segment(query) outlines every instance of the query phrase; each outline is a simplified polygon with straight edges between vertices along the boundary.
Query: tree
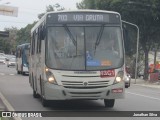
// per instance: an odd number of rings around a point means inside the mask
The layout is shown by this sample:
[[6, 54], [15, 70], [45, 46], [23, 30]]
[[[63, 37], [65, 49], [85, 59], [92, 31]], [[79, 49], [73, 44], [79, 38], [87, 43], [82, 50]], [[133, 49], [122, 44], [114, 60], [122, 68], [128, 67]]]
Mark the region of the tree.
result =
[[[37, 22], [37, 21], [33, 22], [32, 24], [28, 24], [25, 28], [21, 28], [17, 33], [17, 37], [16, 44], [17, 45], [30, 42], [30, 38], [31, 34], [30, 36], [31, 30]], [[54, 11], [57, 10], [63, 10], [65, 9], [58, 4], [54, 4], [56, 5], [50, 5], [46, 7], [46, 12]], [[41, 18], [42, 18], [45, 13], [42, 13], [38, 15], [39, 20]]]
[[[32, 24], [28, 24], [25, 28], [21, 28], [17, 33], [17, 37], [16, 44], [17, 45], [25, 43], [30, 42], [30, 38], [31, 34], [30, 36], [31, 30], [33, 27], [37, 22], [37, 21], [33, 22]], [[46, 12], [54, 11], [56, 10], [60, 11], [58, 10], [64, 10], [64, 7], [62, 7], [58, 4], [54, 4], [56, 5], [50, 5], [46, 7]], [[42, 13], [38, 15], [39, 20], [41, 18], [42, 18], [45, 13]]]
[[5, 28], [4, 30], [9, 32], [9, 37], [1, 38], [0, 39], [0, 49], [2, 50], [7, 54], [14, 54], [16, 49], [16, 41], [18, 29], [15, 27], [11, 27], [13, 28]]
[[28, 24], [25, 28], [21, 28], [17, 33], [17, 36], [16, 45], [20, 45], [21, 44], [30, 42], [30, 36], [32, 35], [30, 35], [32, 27], [38, 22], [35, 21], [34, 23], [30, 24]]
[[[57, 3], [54, 5], [50, 5], [46, 7], [46, 12], [57, 11], [55, 10], [60, 11], [61, 11], [65, 9], [65, 8], [61, 6]], [[45, 13], [42, 13], [38, 15], [38, 18], [41, 19]]]

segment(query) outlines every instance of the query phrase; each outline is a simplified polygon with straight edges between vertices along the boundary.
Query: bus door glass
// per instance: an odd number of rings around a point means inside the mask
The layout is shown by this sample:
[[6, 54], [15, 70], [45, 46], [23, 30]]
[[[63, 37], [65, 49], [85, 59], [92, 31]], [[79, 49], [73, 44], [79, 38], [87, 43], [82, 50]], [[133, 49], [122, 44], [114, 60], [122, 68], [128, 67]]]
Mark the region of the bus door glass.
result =
[[94, 24], [92, 25], [82, 25], [66, 26], [68, 25], [57, 27], [48, 27], [48, 39], [46, 61], [46, 65], [51, 68], [57, 69], [74, 70], [97, 70], [112, 69], [120, 67], [123, 65], [123, 49], [121, 33], [122, 33], [120, 27], [113, 27], [103, 26], [100, 24], [95, 26]]

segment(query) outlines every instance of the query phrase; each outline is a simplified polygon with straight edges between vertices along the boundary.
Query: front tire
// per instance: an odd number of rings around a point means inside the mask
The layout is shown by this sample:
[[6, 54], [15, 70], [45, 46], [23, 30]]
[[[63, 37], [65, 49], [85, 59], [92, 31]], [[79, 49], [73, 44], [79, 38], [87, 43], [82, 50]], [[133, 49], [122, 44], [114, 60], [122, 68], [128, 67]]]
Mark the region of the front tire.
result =
[[125, 85], [125, 88], [128, 88], [129, 86], [130, 85]]
[[41, 102], [43, 106], [44, 107], [48, 107], [48, 103], [49, 105], [48, 100], [46, 100], [42, 95], [41, 98]]
[[25, 75], [25, 72], [22, 71], [22, 75]]
[[17, 74], [20, 74], [20, 71], [17, 71]]
[[33, 90], [33, 97], [35, 98], [39, 98], [40, 96], [41, 95], [37, 94], [35, 90]]
[[115, 99], [104, 99], [104, 101], [105, 107], [109, 108], [113, 108], [115, 101]]

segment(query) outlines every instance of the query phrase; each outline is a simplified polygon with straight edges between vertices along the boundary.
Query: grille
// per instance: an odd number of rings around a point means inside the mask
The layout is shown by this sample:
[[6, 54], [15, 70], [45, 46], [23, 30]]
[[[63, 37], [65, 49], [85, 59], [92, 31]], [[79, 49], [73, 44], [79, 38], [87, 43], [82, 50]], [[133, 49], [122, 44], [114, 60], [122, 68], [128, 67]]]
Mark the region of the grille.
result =
[[109, 84], [109, 80], [107, 81], [61, 81], [63, 86], [63, 87], [67, 88], [78, 89], [89, 89], [100, 88], [107, 87]]
[[75, 98], [95, 98], [96, 96], [96, 98], [101, 96], [102, 92], [101, 91], [99, 92], [68, 92], [68, 95]]

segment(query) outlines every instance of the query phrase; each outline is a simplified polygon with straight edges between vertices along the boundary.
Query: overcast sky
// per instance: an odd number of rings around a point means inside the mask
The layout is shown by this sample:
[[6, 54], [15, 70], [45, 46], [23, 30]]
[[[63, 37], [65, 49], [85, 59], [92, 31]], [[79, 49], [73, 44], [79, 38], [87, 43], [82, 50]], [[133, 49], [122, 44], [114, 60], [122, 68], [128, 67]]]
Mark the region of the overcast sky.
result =
[[0, 30], [2, 30], [6, 27], [17, 27], [19, 29], [26, 26], [27, 24], [32, 23], [37, 20], [38, 20], [37, 16], [40, 12], [41, 13], [45, 12], [46, 8], [46, 6], [50, 5], [54, 5], [54, 4], [58, 3], [63, 7], [67, 9], [73, 10], [77, 9], [76, 7], [76, 3], [79, 2], [83, 1], [81, 0], [0, 0], [0, 5], [5, 5], [5, 3], [10, 2], [10, 4], [6, 4], [7, 6], [11, 6], [18, 7], [18, 17], [13, 17], [0, 15]]

